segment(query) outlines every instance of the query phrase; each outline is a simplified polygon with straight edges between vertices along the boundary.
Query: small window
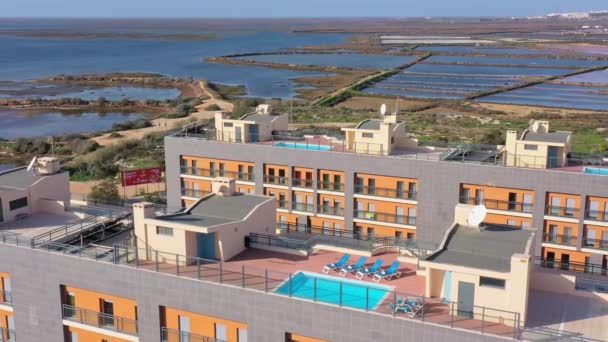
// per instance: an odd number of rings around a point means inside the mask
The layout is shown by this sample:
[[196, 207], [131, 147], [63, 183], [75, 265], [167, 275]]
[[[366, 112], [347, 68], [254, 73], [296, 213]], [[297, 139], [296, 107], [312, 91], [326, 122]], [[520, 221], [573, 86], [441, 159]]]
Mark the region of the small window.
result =
[[479, 285], [482, 286], [500, 288], [504, 289], [506, 281], [504, 279], [500, 279], [487, 277], [480, 277]]
[[374, 134], [372, 133], [362, 133], [362, 137], [365, 138], [373, 138], [374, 136]]
[[538, 145], [526, 144], [524, 146], [524, 150], [538, 150]]
[[173, 236], [173, 229], [171, 228], [158, 226], [156, 227], [157, 235], [172, 236]]
[[9, 206], [11, 211], [19, 209], [28, 206], [28, 202], [27, 197], [23, 197], [9, 202]]
[[235, 125], [231, 122], [224, 122], [223, 125], [225, 127], [232, 127]]

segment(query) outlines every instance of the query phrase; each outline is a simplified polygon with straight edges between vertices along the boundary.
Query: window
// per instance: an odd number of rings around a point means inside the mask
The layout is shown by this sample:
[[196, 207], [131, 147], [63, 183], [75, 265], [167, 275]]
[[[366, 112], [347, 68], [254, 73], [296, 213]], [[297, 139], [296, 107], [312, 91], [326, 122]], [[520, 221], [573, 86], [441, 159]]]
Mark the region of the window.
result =
[[224, 177], [225, 173], [225, 165], [224, 163], [220, 163], [219, 165], [219, 169], [220, 177]]
[[397, 181], [396, 186], [396, 198], [403, 198], [404, 196], [404, 182], [400, 181]]
[[173, 236], [173, 229], [171, 228], [159, 226], [156, 227], [157, 235], [172, 236]]
[[70, 334], [70, 342], [76, 342], [80, 341], [78, 339], [78, 333], [71, 331]]
[[67, 292], [66, 297], [66, 304], [72, 306], [76, 306], [75, 294], [71, 292]]
[[399, 240], [403, 239], [402, 238], [403, 233], [399, 231], [396, 231], [395, 234], [395, 239]]
[[113, 302], [103, 299], [101, 299], [101, 313], [105, 315], [100, 316], [101, 322], [103, 326], [114, 326], [114, 309]]
[[512, 226], [517, 226], [516, 221], [511, 219], [508, 219], [507, 221], [507, 225]]
[[414, 233], [407, 233], [407, 240], [412, 241], [414, 240]]
[[238, 333], [237, 338], [237, 342], [246, 342], [248, 341], [247, 336], [247, 329], [245, 328], [238, 328], [237, 331]]
[[536, 150], [538, 149], [538, 145], [526, 144], [524, 144], [524, 150]]
[[254, 174], [254, 167], [252, 166], [248, 166], [247, 169], [248, 174], [247, 175], [247, 180], [249, 181], [253, 180]]
[[11, 211], [13, 211], [28, 206], [28, 202], [27, 197], [23, 197], [9, 202], [9, 207]]
[[373, 240], [374, 238], [375, 233], [375, 229], [370, 227], [369, 228], [368, 226], [367, 231], [368, 240]]
[[231, 122], [224, 122], [223, 125], [225, 127], [232, 127], [235, 125]]
[[215, 339], [225, 341], [227, 340], [227, 329], [226, 325], [215, 323]]
[[374, 136], [374, 134], [372, 133], [362, 133], [362, 137], [365, 138], [373, 138]]
[[490, 287], [500, 288], [504, 289], [506, 281], [504, 279], [500, 279], [487, 277], [480, 277], [479, 284], [479, 286], [483, 286]]
[[242, 165], [238, 165], [238, 179], [241, 180], [245, 180], [244, 170], [244, 166]]
[[415, 183], [409, 183], [408, 188], [408, 199], [410, 200], [414, 200], [416, 199], [417, 191], [417, 184]]

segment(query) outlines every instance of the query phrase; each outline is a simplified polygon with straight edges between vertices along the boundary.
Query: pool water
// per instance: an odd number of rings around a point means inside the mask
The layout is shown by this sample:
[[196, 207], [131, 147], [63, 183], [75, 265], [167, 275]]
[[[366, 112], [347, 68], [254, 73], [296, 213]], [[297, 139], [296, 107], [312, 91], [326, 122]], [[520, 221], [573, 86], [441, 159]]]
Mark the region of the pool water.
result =
[[588, 167], [584, 167], [583, 172], [589, 174], [600, 175], [604, 175], [608, 176], [608, 168], [600, 168]]
[[302, 143], [288, 142], [279, 142], [273, 145], [276, 147], [283, 147], [288, 148], [303, 149], [310, 150], [325, 151], [329, 151], [332, 147], [327, 145], [311, 144]]
[[[382, 285], [377, 285], [364, 282], [304, 272], [299, 272], [292, 277], [291, 284], [291, 290], [292, 296], [313, 300], [327, 303], [346, 306], [361, 309], [365, 309], [367, 304], [367, 309], [374, 309], [377, 305], [381, 303], [387, 292], [391, 291], [391, 287]], [[288, 280], [273, 292], [285, 295], [289, 295], [290, 289], [289, 281]], [[340, 286], [342, 288], [340, 297]], [[366, 294], [368, 295], [367, 301]]]

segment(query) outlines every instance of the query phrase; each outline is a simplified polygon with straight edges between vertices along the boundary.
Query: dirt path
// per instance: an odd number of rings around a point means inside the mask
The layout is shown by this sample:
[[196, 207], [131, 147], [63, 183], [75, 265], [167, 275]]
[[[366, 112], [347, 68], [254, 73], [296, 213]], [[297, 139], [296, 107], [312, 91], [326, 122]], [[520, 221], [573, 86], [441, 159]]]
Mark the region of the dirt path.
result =
[[126, 140], [137, 139], [142, 139], [146, 134], [166, 131], [185, 124], [193, 119], [200, 120], [209, 119], [213, 117], [216, 111], [208, 111], [204, 109], [211, 105], [217, 105], [220, 109], [222, 111], [232, 112], [234, 107], [231, 103], [217, 98], [205, 88], [205, 83], [200, 80], [199, 85], [204, 95], [208, 98], [195, 108], [198, 110], [186, 118], [178, 118], [176, 119], [162, 118], [151, 120], [152, 126], [144, 128], [116, 132], [123, 136], [122, 137], [116, 138], [111, 138], [109, 133], [93, 138], [99, 145], [104, 146], [118, 143]]

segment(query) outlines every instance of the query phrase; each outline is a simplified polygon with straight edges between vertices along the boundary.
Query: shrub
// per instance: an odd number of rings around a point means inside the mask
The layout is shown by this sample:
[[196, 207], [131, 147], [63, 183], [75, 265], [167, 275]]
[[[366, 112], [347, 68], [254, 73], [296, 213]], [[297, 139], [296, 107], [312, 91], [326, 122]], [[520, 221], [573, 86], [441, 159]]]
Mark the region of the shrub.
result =
[[218, 111], [222, 109], [218, 106], [219, 105], [214, 104], [208, 106], [204, 109], [207, 111]]
[[112, 179], [106, 179], [97, 185], [93, 187], [90, 195], [93, 199], [101, 201], [115, 201], [120, 200], [120, 196], [116, 185]]

